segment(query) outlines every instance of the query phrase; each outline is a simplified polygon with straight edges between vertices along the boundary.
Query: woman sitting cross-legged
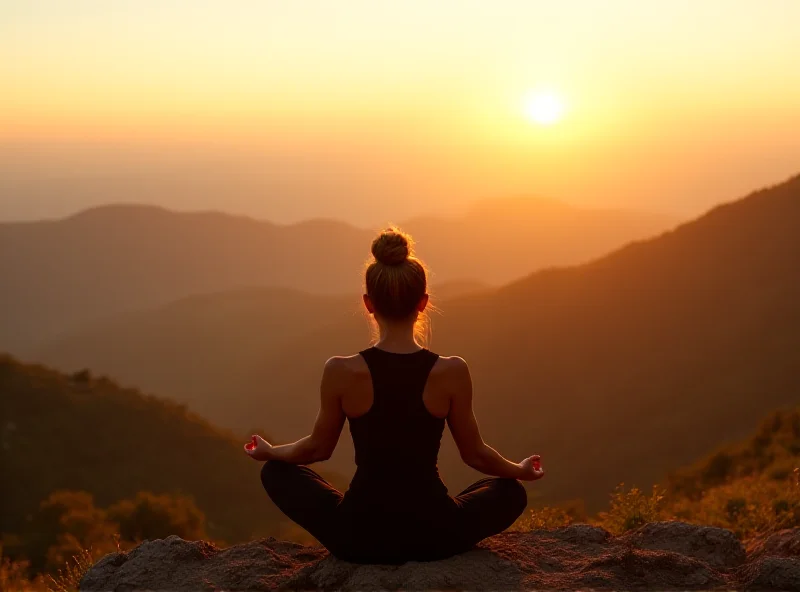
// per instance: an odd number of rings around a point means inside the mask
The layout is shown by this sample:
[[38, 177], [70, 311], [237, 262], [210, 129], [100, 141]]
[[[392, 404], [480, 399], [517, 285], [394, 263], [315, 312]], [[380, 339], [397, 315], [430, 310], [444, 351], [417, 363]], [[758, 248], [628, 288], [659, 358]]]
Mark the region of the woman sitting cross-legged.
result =
[[[472, 381], [467, 364], [459, 357], [442, 357], [419, 345], [415, 337], [415, 325], [428, 304], [426, 268], [410, 251], [408, 236], [392, 228], [379, 235], [372, 244], [373, 261], [366, 270], [364, 304], [377, 323], [380, 335], [375, 345], [356, 355], [330, 358], [322, 375], [320, 408], [312, 434], [290, 445], [272, 445], [257, 435], [245, 447], [246, 454], [265, 463], [261, 472], [262, 485], [279, 509], [323, 544], [336, 557], [357, 563], [398, 563], [441, 559], [468, 550], [478, 542], [511, 526], [525, 509], [528, 496], [520, 480], [536, 480], [544, 476], [536, 455], [514, 464], [483, 442], [472, 408]], [[437, 459], [445, 423], [449, 426], [464, 463], [491, 477], [479, 480], [455, 497], [450, 497], [438, 474]], [[349, 424], [354, 444], [357, 469], [346, 493], [342, 494], [306, 465], [330, 458], [346, 420]]]

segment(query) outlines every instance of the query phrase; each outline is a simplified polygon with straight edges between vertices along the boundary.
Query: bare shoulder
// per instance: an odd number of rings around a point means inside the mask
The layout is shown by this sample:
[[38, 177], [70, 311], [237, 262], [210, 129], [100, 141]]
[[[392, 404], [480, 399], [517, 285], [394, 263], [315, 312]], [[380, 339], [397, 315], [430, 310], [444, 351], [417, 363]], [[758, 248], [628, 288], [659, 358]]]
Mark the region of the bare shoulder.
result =
[[464, 359], [458, 356], [440, 356], [431, 373], [446, 381], [459, 384], [470, 377], [468, 364]]
[[429, 379], [431, 390], [447, 398], [451, 403], [458, 400], [471, 400], [472, 384], [468, 366], [465, 360], [458, 356], [440, 356], [431, 372]]
[[368, 370], [365, 362], [360, 354], [356, 354], [348, 356], [335, 356], [330, 358], [326, 361], [324, 371], [326, 375], [333, 377], [346, 378], [362, 374]]
[[339, 398], [352, 390], [364, 374], [369, 372], [366, 365], [360, 355], [355, 355], [351, 356], [336, 356], [327, 360], [324, 367], [322, 378], [322, 389], [323, 397], [327, 396]]

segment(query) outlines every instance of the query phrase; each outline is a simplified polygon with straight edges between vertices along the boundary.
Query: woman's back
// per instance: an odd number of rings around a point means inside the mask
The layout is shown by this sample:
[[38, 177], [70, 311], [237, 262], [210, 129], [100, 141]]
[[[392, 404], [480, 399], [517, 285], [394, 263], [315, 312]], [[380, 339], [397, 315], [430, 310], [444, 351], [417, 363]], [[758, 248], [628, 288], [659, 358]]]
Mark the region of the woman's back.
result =
[[[424, 399], [429, 377], [440, 356], [426, 349], [410, 353], [393, 353], [374, 347], [360, 352], [371, 380], [351, 394], [354, 413], [347, 413], [354, 445], [357, 470], [347, 495], [375, 499], [391, 500], [401, 483], [420, 497], [443, 496], [447, 491], [438, 475], [437, 460], [446, 418], [434, 415], [426, 406]], [[374, 493], [381, 493], [382, 497], [372, 497]], [[402, 496], [409, 496], [407, 488]]]

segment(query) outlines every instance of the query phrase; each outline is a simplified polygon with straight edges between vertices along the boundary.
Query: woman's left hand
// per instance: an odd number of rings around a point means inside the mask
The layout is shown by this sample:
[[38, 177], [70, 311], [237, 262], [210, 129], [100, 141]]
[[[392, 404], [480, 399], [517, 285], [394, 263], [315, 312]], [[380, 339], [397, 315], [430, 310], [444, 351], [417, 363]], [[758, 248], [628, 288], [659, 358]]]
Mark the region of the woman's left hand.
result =
[[258, 435], [253, 435], [251, 441], [244, 445], [245, 452], [253, 459], [259, 461], [266, 461], [271, 459], [271, 454], [273, 446]]
[[541, 479], [544, 475], [544, 471], [541, 467], [541, 457], [538, 455], [533, 455], [518, 463], [521, 470], [520, 480], [533, 481]]

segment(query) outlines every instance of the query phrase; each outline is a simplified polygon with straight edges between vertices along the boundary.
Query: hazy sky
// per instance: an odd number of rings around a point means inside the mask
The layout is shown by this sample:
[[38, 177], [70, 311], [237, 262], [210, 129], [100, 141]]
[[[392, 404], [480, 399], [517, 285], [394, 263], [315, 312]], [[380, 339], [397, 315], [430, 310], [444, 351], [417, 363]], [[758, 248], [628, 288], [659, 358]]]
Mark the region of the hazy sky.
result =
[[[284, 221], [330, 215], [365, 225], [422, 212], [458, 208], [475, 199], [536, 194], [594, 206], [617, 206], [690, 214], [800, 171], [800, 0], [662, 0], [365, 1], [35, 0], [0, 0], [0, 219], [60, 216], [100, 202], [141, 201], [182, 209], [221, 209]], [[548, 91], [564, 104], [563, 120], [542, 126], [525, 116], [530, 95]]]

